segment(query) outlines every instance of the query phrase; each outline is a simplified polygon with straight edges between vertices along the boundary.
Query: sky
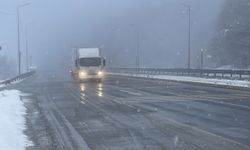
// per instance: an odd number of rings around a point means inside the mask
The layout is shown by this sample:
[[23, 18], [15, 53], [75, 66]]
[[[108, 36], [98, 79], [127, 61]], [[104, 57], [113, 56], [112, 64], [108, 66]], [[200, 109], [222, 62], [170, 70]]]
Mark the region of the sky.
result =
[[16, 9], [19, 4], [31, 3], [20, 9], [20, 30], [22, 58], [22, 69], [25, 65], [25, 54], [26, 46], [25, 31], [27, 28], [28, 45], [29, 55], [32, 55], [32, 63], [42, 70], [68, 70], [71, 65], [71, 53], [73, 47], [98, 47], [102, 49], [107, 61], [108, 67], [135, 67], [135, 58], [136, 46], [139, 42], [140, 48], [140, 63], [141, 67], [158, 67], [163, 68], [186, 67], [187, 57], [188, 15], [187, 7], [184, 4], [190, 5], [192, 9], [191, 14], [191, 49], [192, 67], [197, 68], [199, 59], [199, 52], [201, 48], [206, 49], [211, 39], [215, 33], [215, 28], [218, 17], [223, 6], [224, 0], [52, 0], [0, 0], [0, 17], [1, 21], [0, 28], [0, 44], [2, 47], [1, 55], [6, 55], [15, 63], [17, 59], [17, 22]]

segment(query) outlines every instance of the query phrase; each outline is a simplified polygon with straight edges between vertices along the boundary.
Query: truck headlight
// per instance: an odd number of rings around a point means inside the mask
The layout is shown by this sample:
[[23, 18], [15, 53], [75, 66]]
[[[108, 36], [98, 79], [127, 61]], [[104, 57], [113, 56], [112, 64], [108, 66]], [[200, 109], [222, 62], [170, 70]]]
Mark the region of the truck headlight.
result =
[[82, 78], [86, 76], [88, 74], [86, 72], [82, 71], [79, 72], [79, 77]]
[[98, 71], [98, 76], [103, 76], [103, 71]]

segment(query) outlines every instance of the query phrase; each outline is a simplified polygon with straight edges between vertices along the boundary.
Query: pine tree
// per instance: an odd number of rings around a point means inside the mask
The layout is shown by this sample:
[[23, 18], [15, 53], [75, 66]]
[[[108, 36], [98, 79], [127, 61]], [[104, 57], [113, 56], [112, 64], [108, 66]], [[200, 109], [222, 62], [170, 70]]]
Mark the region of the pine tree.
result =
[[250, 9], [250, 0], [227, 0], [225, 4], [224, 8], [220, 15], [217, 26], [216, 31], [217, 33], [210, 46], [210, 49], [213, 56], [214, 61], [216, 62], [218, 66], [225, 65], [230, 65], [239, 68], [249, 68], [250, 66]]

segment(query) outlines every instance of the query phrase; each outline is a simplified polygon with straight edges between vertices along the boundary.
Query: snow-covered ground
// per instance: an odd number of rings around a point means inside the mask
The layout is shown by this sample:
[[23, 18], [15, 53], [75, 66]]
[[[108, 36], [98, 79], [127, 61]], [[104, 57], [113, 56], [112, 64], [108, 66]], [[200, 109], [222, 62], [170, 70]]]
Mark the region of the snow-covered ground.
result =
[[25, 148], [32, 145], [32, 142], [28, 140], [27, 136], [23, 133], [26, 128], [25, 124], [25, 120], [26, 108], [25, 108], [23, 103], [20, 99], [21, 92], [16, 90], [3, 90], [5, 91], [0, 91], [0, 150], [25, 150]]
[[115, 75], [131, 76], [142, 77], [146, 78], [161, 79], [169, 80], [173, 81], [190, 82], [200, 83], [209, 84], [219, 85], [235, 87], [239, 87], [250, 88], [250, 81], [236, 80], [223, 79], [219, 79], [203, 78], [199, 77], [181, 76], [163, 75], [156, 75], [138, 74], [120, 73], [111, 73]]

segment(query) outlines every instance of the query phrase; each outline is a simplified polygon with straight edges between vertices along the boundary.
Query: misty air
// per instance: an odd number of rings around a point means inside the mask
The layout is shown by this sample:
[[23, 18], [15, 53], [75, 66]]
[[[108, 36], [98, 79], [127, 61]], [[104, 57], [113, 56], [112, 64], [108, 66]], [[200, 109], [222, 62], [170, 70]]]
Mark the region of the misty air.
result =
[[123, 150], [131, 149], [140, 150], [250, 150], [250, 28], [250, 0], [244, 0], [98, 0], [10, 0], [0, 0], [0, 149], [7, 150]]

